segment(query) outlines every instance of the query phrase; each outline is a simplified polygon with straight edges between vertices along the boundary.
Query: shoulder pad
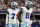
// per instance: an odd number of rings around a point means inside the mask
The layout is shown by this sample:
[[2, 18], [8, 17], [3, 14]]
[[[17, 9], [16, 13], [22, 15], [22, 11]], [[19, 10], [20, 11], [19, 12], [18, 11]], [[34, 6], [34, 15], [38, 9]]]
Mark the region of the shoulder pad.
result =
[[26, 7], [21, 7], [20, 9], [22, 10]]
[[19, 8], [22, 10], [23, 10], [23, 8]]
[[8, 11], [6, 12], [9, 12], [10, 8], [6, 10]]

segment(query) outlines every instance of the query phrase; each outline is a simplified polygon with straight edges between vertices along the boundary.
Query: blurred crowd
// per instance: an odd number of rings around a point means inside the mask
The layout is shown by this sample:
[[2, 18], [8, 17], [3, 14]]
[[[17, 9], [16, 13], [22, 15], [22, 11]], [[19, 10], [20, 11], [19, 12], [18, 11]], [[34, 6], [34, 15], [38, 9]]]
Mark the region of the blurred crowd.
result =
[[18, 3], [20, 7], [21, 6], [24, 6], [25, 2], [28, 1], [29, 1], [33, 2], [33, 7], [34, 11], [40, 11], [40, 0], [0, 0], [0, 10], [5, 10], [10, 7], [10, 3], [14, 1]]

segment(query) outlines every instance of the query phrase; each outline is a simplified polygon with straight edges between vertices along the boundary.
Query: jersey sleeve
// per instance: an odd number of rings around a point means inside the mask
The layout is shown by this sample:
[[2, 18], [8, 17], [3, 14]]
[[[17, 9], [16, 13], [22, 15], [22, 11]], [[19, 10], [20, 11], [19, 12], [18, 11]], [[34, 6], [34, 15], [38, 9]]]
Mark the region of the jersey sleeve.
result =
[[19, 8], [22, 10], [23, 10], [23, 8]]
[[8, 13], [6, 16], [6, 24], [8, 24]]
[[7, 9], [7, 12], [9, 12], [9, 9]]
[[22, 14], [24, 12], [25, 8], [26, 7], [21, 7], [20, 9], [22, 10]]
[[25, 8], [23, 7], [19, 8], [22, 10]]
[[11, 10], [9, 9], [7, 9], [8, 14]]

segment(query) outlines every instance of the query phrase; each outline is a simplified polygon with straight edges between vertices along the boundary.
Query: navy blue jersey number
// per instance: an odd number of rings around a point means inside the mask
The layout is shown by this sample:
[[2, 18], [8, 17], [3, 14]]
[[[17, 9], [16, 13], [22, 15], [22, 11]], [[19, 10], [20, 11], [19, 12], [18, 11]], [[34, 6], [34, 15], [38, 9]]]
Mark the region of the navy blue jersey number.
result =
[[26, 13], [26, 18], [28, 18], [29, 20], [30, 13]]
[[13, 17], [11, 18], [14, 19], [15, 13], [12, 13]]

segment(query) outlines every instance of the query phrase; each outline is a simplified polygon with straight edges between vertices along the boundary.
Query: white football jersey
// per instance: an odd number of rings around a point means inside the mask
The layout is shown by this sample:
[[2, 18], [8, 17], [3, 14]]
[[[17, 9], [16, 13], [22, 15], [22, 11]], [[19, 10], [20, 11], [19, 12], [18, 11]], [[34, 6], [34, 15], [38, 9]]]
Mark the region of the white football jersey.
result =
[[31, 14], [33, 11], [33, 9], [31, 7], [29, 10], [25, 7], [21, 7], [22, 11], [22, 16], [21, 14], [22, 18], [22, 20], [21, 18], [22, 22], [30, 22], [30, 18]]
[[19, 9], [13, 10], [15, 9], [10, 9], [6, 10], [9, 12], [8, 18], [9, 17], [8, 19], [8, 23], [12, 23], [15, 24], [17, 23], [16, 18], [17, 18], [17, 14], [19, 11]]

